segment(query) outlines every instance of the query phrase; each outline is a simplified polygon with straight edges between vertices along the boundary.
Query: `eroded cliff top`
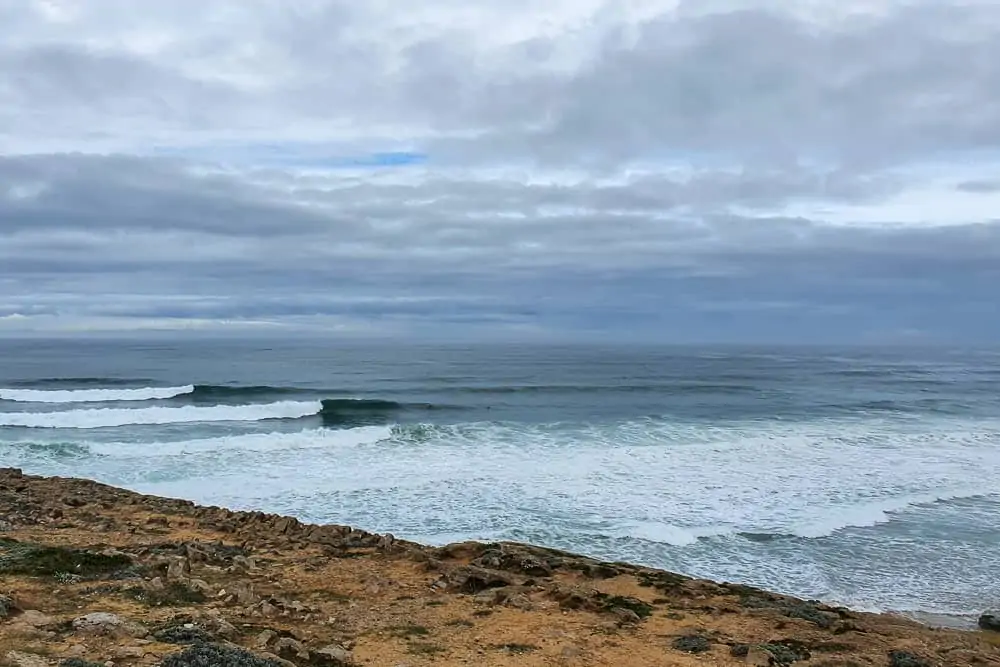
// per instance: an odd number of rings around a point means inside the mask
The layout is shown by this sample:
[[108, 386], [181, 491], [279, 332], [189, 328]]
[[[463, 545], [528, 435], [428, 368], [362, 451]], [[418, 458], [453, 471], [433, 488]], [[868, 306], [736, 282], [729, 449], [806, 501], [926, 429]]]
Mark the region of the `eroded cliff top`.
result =
[[807, 667], [895, 666], [1000, 666], [1000, 634], [934, 629], [894, 616], [865, 614], [773, 594], [744, 586], [695, 580], [666, 572], [619, 563], [606, 563], [562, 552], [525, 545], [465, 543], [436, 549], [340, 526], [310, 526], [288, 517], [196, 506], [190, 502], [146, 496], [84, 480], [34, 477], [0, 468], [0, 659], [19, 667], [113, 665], [215, 666], [462, 665], [626, 665], [793, 665]]

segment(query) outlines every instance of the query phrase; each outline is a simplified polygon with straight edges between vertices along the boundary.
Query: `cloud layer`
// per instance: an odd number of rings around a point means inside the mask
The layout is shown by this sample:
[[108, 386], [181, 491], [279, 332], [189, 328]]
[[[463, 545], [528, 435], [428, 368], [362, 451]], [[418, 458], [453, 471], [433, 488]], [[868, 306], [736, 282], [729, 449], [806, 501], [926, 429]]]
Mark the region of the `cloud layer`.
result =
[[0, 2], [0, 333], [194, 329], [430, 337], [608, 337], [653, 340], [818, 341], [993, 340], [1000, 329], [994, 294], [1000, 268], [1000, 6], [986, 2], [881, 0], [801, 3], [649, 0], [530, 3], [435, 0], [405, 14], [387, 2], [185, 0], [142, 6], [123, 0]]

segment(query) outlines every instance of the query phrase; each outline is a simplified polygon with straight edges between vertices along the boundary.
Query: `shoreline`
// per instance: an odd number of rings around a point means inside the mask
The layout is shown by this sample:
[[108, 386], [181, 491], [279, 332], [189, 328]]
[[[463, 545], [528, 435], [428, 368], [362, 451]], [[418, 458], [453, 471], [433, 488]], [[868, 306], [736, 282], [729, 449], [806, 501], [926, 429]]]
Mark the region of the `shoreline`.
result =
[[[166, 656], [210, 650], [251, 651], [270, 666], [473, 664], [492, 665], [783, 665], [1000, 666], [1000, 634], [969, 628], [938, 627], [894, 613], [874, 614], [803, 600], [737, 584], [706, 581], [627, 563], [613, 563], [528, 544], [470, 542], [434, 547], [342, 526], [305, 524], [291, 517], [200, 506], [189, 501], [144, 495], [89, 480], [25, 475], [18, 470], [0, 468], [0, 660], [19, 667], [39, 667], [72, 657], [124, 666], [159, 664]], [[89, 614], [100, 614], [106, 623], [95, 629], [82, 620]]]

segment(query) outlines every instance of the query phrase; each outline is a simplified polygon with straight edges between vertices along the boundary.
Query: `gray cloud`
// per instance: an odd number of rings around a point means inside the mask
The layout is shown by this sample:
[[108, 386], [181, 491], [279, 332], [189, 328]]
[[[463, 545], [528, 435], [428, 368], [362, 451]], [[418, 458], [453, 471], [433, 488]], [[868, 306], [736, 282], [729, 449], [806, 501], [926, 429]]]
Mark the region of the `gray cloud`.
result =
[[[440, 0], [406, 17], [380, 3], [180, 1], [139, 10], [122, 0], [0, 5], [0, 218], [0, 330], [160, 326], [173, 322], [277, 324], [300, 330], [336, 325], [351, 331], [431, 334], [436, 330], [635, 336], [859, 338], [868, 330], [922, 330], [944, 337], [990, 338], [1000, 326], [988, 307], [1000, 268], [1000, 224], [988, 215], [1000, 190], [991, 179], [1000, 135], [1000, 7], [984, 2], [880, 2], [880, 13], [830, 19], [772, 2], [648, 3], [639, 18], [629, 18], [610, 3], [552, 5], [555, 29], [531, 5], [491, 2], [472, 8]], [[426, 164], [348, 168], [342, 162], [382, 151], [417, 151]]]

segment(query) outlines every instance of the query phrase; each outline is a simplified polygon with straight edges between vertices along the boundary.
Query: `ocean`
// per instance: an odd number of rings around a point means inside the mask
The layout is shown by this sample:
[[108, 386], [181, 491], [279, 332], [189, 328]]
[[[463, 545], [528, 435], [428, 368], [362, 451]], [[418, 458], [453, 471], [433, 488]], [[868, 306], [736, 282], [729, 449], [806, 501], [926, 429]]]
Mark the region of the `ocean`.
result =
[[1000, 350], [505, 345], [445, 346], [262, 340], [0, 341], [0, 463], [33, 474], [85, 477], [151, 494], [185, 498], [201, 503], [293, 515], [305, 521], [345, 524], [436, 545], [466, 539], [526, 541], [609, 559], [630, 561], [711, 579], [739, 582], [859, 609], [937, 615], [966, 620], [1000, 604]]

